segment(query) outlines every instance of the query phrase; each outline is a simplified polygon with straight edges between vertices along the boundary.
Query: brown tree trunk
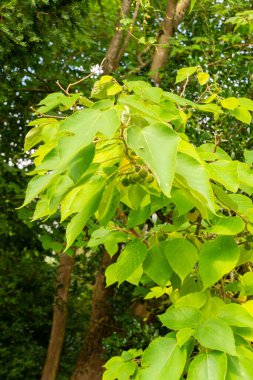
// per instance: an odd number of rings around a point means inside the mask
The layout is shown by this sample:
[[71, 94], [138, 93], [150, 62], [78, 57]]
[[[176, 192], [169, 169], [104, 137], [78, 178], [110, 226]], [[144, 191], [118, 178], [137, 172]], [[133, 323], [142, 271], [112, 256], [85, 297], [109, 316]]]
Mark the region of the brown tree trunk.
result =
[[120, 49], [124, 34], [123, 31], [122, 26], [120, 22], [121, 19], [127, 17], [130, 11], [132, 0], [122, 0], [121, 8], [117, 23], [116, 24], [115, 31], [107, 51], [103, 65], [103, 70], [104, 74], [107, 74], [115, 70], [115, 63]]
[[59, 266], [58, 266], [56, 282], [57, 288], [54, 304], [53, 311], [53, 320], [50, 339], [46, 358], [41, 379], [42, 380], [55, 380], [57, 375], [65, 333], [67, 318], [67, 307], [68, 293], [70, 281], [74, 258], [64, 253], [63, 252], [60, 256]]
[[160, 70], [164, 68], [166, 64], [168, 58], [169, 52], [169, 40], [173, 35], [178, 26], [184, 18], [187, 10], [190, 4], [190, 0], [168, 0], [166, 8], [164, 21], [163, 21], [161, 26], [162, 30], [162, 33], [158, 40], [158, 45], [154, 53], [150, 71], [152, 74], [152, 78], [157, 85], [159, 85], [161, 79], [160, 76]]
[[112, 259], [107, 252], [104, 252], [97, 274], [93, 292], [92, 303], [92, 308], [90, 322], [85, 340], [85, 344], [81, 350], [77, 363], [72, 375], [71, 380], [101, 380], [103, 371], [102, 366], [104, 363], [101, 356], [102, 350], [102, 338], [109, 336], [113, 331], [113, 327], [111, 322], [111, 317], [112, 311], [109, 303], [109, 299], [112, 294], [113, 288], [105, 288], [105, 270], [115, 259], [116, 254]]
[[118, 69], [121, 59], [125, 51], [131, 36], [131, 32], [129, 31], [132, 31], [137, 18], [140, 5], [140, 0], [136, 0], [135, 10], [134, 11], [131, 26], [130, 24], [130, 29], [127, 34], [123, 43], [118, 53], [116, 59], [115, 57], [114, 65], [113, 69], [114, 71]]

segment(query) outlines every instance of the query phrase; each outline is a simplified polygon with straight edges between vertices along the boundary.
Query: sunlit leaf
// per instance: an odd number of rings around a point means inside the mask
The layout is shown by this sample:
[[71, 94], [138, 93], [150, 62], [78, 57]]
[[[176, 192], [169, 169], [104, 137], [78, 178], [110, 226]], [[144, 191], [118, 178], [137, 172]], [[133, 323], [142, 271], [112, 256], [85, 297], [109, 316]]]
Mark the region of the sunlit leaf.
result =
[[140, 380], [166, 380], [164, 379], [173, 380], [179, 380], [184, 368], [186, 359], [186, 352], [180, 349], [175, 339], [164, 337], [160, 337], [155, 339], [144, 352], [142, 362], [142, 370], [140, 376]]

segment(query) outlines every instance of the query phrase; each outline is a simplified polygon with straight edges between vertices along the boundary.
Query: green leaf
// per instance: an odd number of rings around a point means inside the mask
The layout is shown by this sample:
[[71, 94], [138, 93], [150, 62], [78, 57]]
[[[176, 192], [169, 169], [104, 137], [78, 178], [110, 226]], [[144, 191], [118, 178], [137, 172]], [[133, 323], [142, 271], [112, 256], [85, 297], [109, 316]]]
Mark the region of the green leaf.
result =
[[183, 106], [190, 106], [194, 108], [195, 108], [196, 104], [188, 99], [180, 97], [179, 95], [169, 92], [165, 91], [163, 93], [163, 97], [169, 100], [178, 105]]
[[237, 204], [233, 200], [228, 193], [224, 191], [221, 187], [214, 184], [212, 184], [212, 187], [217, 198], [220, 203], [221, 201], [222, 206], [229, 209], [236, 210], [237, 210]]
[[142, 95], [144, 99], [154, 103], [160, 103], [162, 94], [163, 94], [163, 90], [161, 88], [153, 87], [147, 87], [143, 89], [142, 94]]
[[206, 293], [202, 292], [195, 292], [187, 294], [186, 295], [178, 299], [175, 304], [174, 304], [176, 308], [179, 307], [189, 306], [199, 309], [206, 303], [207, 299]]
[[177, 212], [178, 217], [179, 216], [183, 215], [188, 212], [195, 207], [194, 202], [192, 202], [192, 197], [185, 191], [181, 189], [179, 189], [173, 188], [171, 194], [171, 200], [176, 206], [175, 212], [176, 210]]
[[201, 111], [205, 112], [218, 113], [222, 113], [222, 111], [220, 107], [216, 104], [212, 103], [207, 103], [209, 104], [204, 104], [196, 105], [195, 108], [199, 109]]
[[241, 305], [233, 303], [225, 305], [224, 306], [220, 311], [219, 314], [219, 318], [223, 319], [226, 323], [233, 326], [244, 327], [248, 327], [253, 328], [253, 318]]
[[59, 106], [61, 104], [65, 105], [64, 104], [64, 103], [68, 98], [67, 96], [60, 92], [54, 92], [56, 93], [49, 94], [47, 97], [40, 101], [39, 105], [42, 106], [37, 109], [37, 112], [42, 114], [52, 110]]
[[83, 96], [80, 96], [79, 100], [79, 104], [80, 104], [86, 107], [90, 108], [94, 103], [94, 102], [87, 98]]
[[148, 108], [145, 102], [140, 100], [140, 97], [139, 97], [135, 95], [125, 95], [121, 97], [120, 96], [119, 103], [120, 103], [134, 109], [134, 111], [138, 110], [139, 115], [137, 116], [142, 117], [148, 117], [148, 119], [154, 119], [154, 121], [158, 121], [161, 122], [163, 121], [159, 114]]
[[237, 356], [228, 356], [228, 363], [226, 380], [252, 380], [253, 378], [253, 368], [252, 364], [253, 360], [253, 353], [249, 350], [244, 347], [238, 345], [237, 350]]
[[148, 348], [144, 352], [142, 362], [142, 370], [140, 376], [140, 380], [179, 380], [184, 368], [186, 359], [186, 351], [180, 349], [175, 339], [164, 337], [160, 337], [151, 342]]
[[215, 214], [215, 208], [213, 192], [210, 184], [208, 175], [204, 165], [201, 165], [200, 162], [191, 157], [187, 155], [182, 153], [178, 153], [177, 158], [176, 175], [175, 177], [180, 186], [186, 189], [192, 196], [194, 203], [200, 210], [205, 216], [207, 213], [207, 208]]
[[79, 193], [75, 195], [68, 212], [69, 214], [73, 213], [77, 213], [71, 220], [68, 224], [66, 230], [66, 239], [67, 241], [66, 250], [70, 247], [76, 238], [82, 231], [88, 220], [96, 211], [98, 207], [101, 200], [102, 195], [104, 188], [104, 182], [100, 179], [97, 181], [91, 182], [81, 187]]
[[187, 79], [197, 71], [198, 67], [199, 66], [195, 66], [193, 67], [189, 67], [183, 68], [177, 71], [177, 74], [175, 84], [179, 83]]
[[253, 318], [253, 300], [250, 300], [242, 304], [242, 306]]
[[147, 253], [147, 247], [138, 240], [128, 244], [121, 253], [116, 263], [109, 266], [106, 271], [106, 280], [107, 286], [111, 285], [116, 282], [120, 285], [123, 281], [127, 281], [137, 286], [142, 275], [142, 264], [146, 257]]
[[243, 214], [247, 214], [249, 209], [253, 207], [252, 200], [248, 197], [246, 195], [238, 194], [228, 194], [229, 199], [231, 199], [235, 206], [231, 206], [232, 210], [238, 211], [238, 212]]
[[113, 217], [118, 206], [120, 201], [120, 193], [116, 187], [115, 186], [115, 182], [113, 181], [108, 184], [108, 185], [105, 189], [101, 202], [97, 211], [96, 216], [99, 221], [101, 225], [106, 225], [111, 219]]
[[247, 295], [253, 295], [253, 273], [251, 272], [246, 272], [242, 277], [241, 282], [244, 290]]
[[239, 162], [238, 165], [238, 172], [240, 185], [239, 186], [241, 189], [249, 195], [251, 195], [253, 192], [253, 171], [248, 164]]
[[212, 285], [216, 282], [222, 278], [222, 276], [231, 271], [235, 267], [240, 255], [239, 249], [237, 245], [232, 237], [224, 236], [219, 236], [214, 240], [205, 242], [200, 252], [199, 257], [199, 273], [204, 285], [204, 289]]
[[206, 98], [204, 98], [206, 99], [202, 102], [207, 104], [210, 103], [215, 99], [216, 99], [216, 98], [218, 94], [216, 93], [214, 93], [212, 94]]
[[210, 160], [213, 161], [213, 159], [228, 160], [232, 161], [231, 160], [231, 157], [221, 148], [220, 147], [216, 147], [213, 143], [205, 143], [207, 144], [203, 144], [197, 148], [198, 153], [201, 155], [202, 159], [206, 159], [203, 157], [202, 158], [202, 154], [205, 154], [208, 161], [208, 157], [210, 154]]
[[251, 120], [252, 118], [250, 113], [246, 108], [240, 107], [237, 108], [233, 110], [230, 110], [231, 115], [233, 116], [240, 121], [242, 121], [244, 123], [249, 125], [251, 122]]
[[238, 98], [239, 104], [242, 107], [250, 111], [253, 111], [253, 100], [246, 98]]
[[92, 200], [95, 195], [96, 199], [96, 192], [101, 193], [104, 188], [104, 183], [105, 179], [93, 177], [88, 181], [83, 184], [84, 185], [77, 186], [70, 190], [66, 195], [62, 201], [61, 206], [61, 222], [62, 222], [73, 213], [77, 213], [81, 211], [90, 201], [92, 204]]
[[112, 96], [120, 92], [121, 92], [122, 88], [113, 77], [108, 75], [104, 75], [97, 81], [95, 83], [92, 90], [91, 95], [92, 98], [100, 99], [104, 99], [110, 96]]
[[198, 81], [201, 86], [207, 83], [209, 79], [209, 74], [205, 72], [199, 72], [197, 75], [197, 77]]
[[69, 177], [75, 182], [77, 182], [83, 174], [89, 167], [93, 160], [95, 152], [95, 148], [94, 144], [89, 144], [89, 145], [85, 147], [81, 150], [77, 154], [71, 161], [68, 165], [67, 170]]
[[245, 227], [245, 223], [242, 218], [241, 219], [238, 215], [233, 217], [222, 217], [217, 220], [219, 221], [215, 223], [213, 227], [208, 229], [208, 232], [213, 234], [224, 235], [235, 235], [243, 231]]
[[[93, 147], [87, 149], [85, 157], [83, 157], [81, 152], [84, 151], [85, 147], [91, 143], [97, 132], [104, 133], [108, 138], [112, 138], [120, 123], [119, 117], [115, 109], [111, 109], [104, 111], [90, 109], [86, 109], [75, 113], [64, 121], [60, 126], [60, 130], [63, 134], [58, 143], [58, 147], [49, 152], [48, 154], [42, 162], [37, 168], [37, 170], [53, 170], [53, 173], [33, 178], [28, 185], [26, 197], [24, 205], [28, 203], [45, 189], [52, 181], [56, 180], [57, 175], [65, 171], [73, 166], [73, 174], [75, 178], [81, 174], [80, 169], [82, 172], [82, 163], [87, 159], [87, 166], [89, 165], [93, 155]], [[84, 165], [83, 169], [85, 172], [86, 168]], [[72, 161], [76, 158], [76, 162]]]
[[234, 330], [235, 337], [239, 336], [243, 338], [247, 341], [253, 341], [253, 328], [241, 327], [233, 327], [233, 332]]
[[194, 332], [195, 331], [191, 328], [183, 328], [177, 332], [176, 337], [179, 347], [181, 347], [190, 339]]
[[145, 273], [156, 283], [162, 287], [166, 285], [170, 278], [173, 272], [164, 254], [164, 252], [163, 248], [161, 244], [153, 246], [150, 250], [149, 250], [146, 258], [144, 262], [143, 267], [144, 273]]
[[[53, 140], [56, 136], [59, 129], [59, 124], [58, 120], [51, 118], [40, 118], [42, 119], [34, 120], [33, 124], [33, 126], [36, 121], [35, 127], [30, 130], [26, 135], [25, 139], [24, 150], [27, 151], [34, 147], [36, 145], [43, 140], [45, 141], [46, 137], [43, 133], [43, 129], [47, 128], [47, 131], [50, 132], [48, 137], [47, 140]], [[28, 123], [30, 125], [33, 123]]]
[[210, 163], [206, 166], [210, 176], [210, 178], [217, 182], [221, 184], [230, 191], [235, 192], [239, 191], [238, 190], [239, 184], [238, 173], [237, 168], [238, 170], [238, 163], [233, 161], [218, 160], [214, 162]]
[[[252, 261], [253, 263], [253, 251], [251, 245], [249, 250], [246, 244], [241, 246], [240, 247], [240, 256], [236, 266], [241, 266], [241, 265]], [[241, 284], [240, 284], [239, 289], [240, 291], [241, 285]], [[246, 248], [245, 246], [246, 245]]]
[[126, 86], [129, 91], [133, 91], [136, 95], [140, 95], [141, 96], [144, 90], [148, 88], [151, 88], [151, 84], [147, 82], [138, 80], [134, 81], [130, 81], [124, 80], [123, 82], [125, 86]]
[[161, 244], [164, 250], [164, 254], [168, 261], [171, 267], [180, 278], [183, 282], [186, 277], [192, 270], [198, 259], [198, 254], [197, 250], [194, 245], [187, 240], [182, 238], [175, 238], [177, 239], [169, 240], [165, 241]]
[[104, 244], [105, 248], [111, 257], [112, 256], [118, 251], [118, 243], [121, 243], [126, 241], [128, 236], [125, 232], [118, 230], [112, 230], [106, 229], [103, 227], [96, 229], [92, 234], [87, 246], [90, 247], [95, 247], [101, 244]]
[[171, 290], [171, 288], [166, 287], [162, 288], [162, 287], [157, 286], [155, 287], [150, 288], [150, 292], [143, 298], [146, 299], [159, 298], [166, 294], [168, 295]]
[[190, 7], [190, 13], [192, 11], [195, 5], [196, 1], [197, 0], [191, 0]]
[[137, 154], [143, 160], [153, 173], [156, 178], [161, 189], [165, 195], [169, 197], [174, 176], [176, 164], [176, 156], [179, 139], [178, 135], [168, 126], [163, 125], [165, 124], [156, 123], [143, 128], [135, 126], [128, 128], [127, 139], [128, 146], [134, 150]]
[[61, 125], [60, 130], [65, 133], [68, 132], [77, 136], [81, 141], [83, 146], [89, 144], [93, 139], [96, 133], [99, 132], [103, 134], [108, 138], [112, 138], [120, 125], [120, 121], [119, 116], [115, 108], [111, 108], [103, 110], [90, 108], [91, 109], [86, 109], [76, 112], [65, 120]]
[[202, 315], [202, 320], [205, 320], [213, 318], [217, 318], [217, 315], [218, 317], [220, 311], [224, 305], [224, 303], [222, 299], [216, 296], [211, 296], [207, 298], [207, 300], [206, 304], [202, 307], [201, 311]]
[[252, 164], [253, 162], [253, 150], [251, 150], [246, 149], [244, 150], [244, 154], [245, 162], [248, 164]]
[[140, 208], [131, 210], [129, 213], [127, 223], [127, 228], [132, 228], [136, 226], [138, 226], [142, 224], [148, 219], [151, 214], [151, 206], [149, 203], [148, 205]]
[[236, 355], [236, 350], [234, 338], [232, 329], [228, 325], [227, 323], [222, 320], [218, 319], [210, 319], [201, 324], [197, 326], [195, 332], [195, 336], [199, 343], [204, 347], [220, 351], [227, 353], [231, 355]]
[[221, 100], [221, 105], [225, 108], [231, 110], [233, 110], [238, 107], [239, 103], [239, 100], [238, 99], [233, 97], [231, 97]]
[[[150, 204], [150, 194], [144, 187], [137, 183], [137, 184], [128, 187], [127, 192], [128, 190], [128, 197], [129, 203], [130, 204], [126, 203], [130, 207], [136, 209], [142, 208]], [[124, 201], [122, 197], [121, 200], [124, 204]]]
[[226, 354], [220, 352], [214, 351], [202, 353], [196, 356], [190, 365], [188, 373], [187, 380], [224, 380], [226, 375], [227, 367], [227, 359]]
[[70, 189], [74, 186], [74, 182], [66, 175], [61, 175], [56, 178], [51, 184], [45, 193], [41, 197], [36, 206], [36, 209], [33, 216], [33, 220], [46, 216], [50, 216], [56, 212], [59, 205], [63, 198]]
[[47, 174], [45, 175], [37, 175], [34, 177], [32, 179], [28, 184], [26, 192], [26, 194], [24, 202], [21, 207], [23, 207], [29, 203], [37, 196], [46, 189], [46, 188], [51, 181], [53, 176], [51, 174]]
[[193, 328], [197, 326], [201, 319], [201, 312], [197, 309], [193, 307], [187, 306], [189, 307], [180, 307], [176, 308], [172, 306], [173, 307], [169, 307], [165, 313], [159, 316], [159, 318], [164, 326], [165, 326], [170, 329], [175, 330], [179, 330], [183, 328]]
[[33, 216], [32, 221], [34, 221], [40, 218], [42, 218], [48, 216], [50, 213], [49, 207], [49, 203], [48, 199], [42, 196], [40, 200], [37, 202], [35, 210]]
[[114, 379], [123, 380], [129, 380], [130, 376], [133, 375], [137, 367], [137, 365], [133, 360], [129, 361], [125, 361], [123, 357], [115, 356], [108, 360], [104, 366], [106, 370], [103, 375], [102, 380], [110, 380]]
[[[179, 144], [178, 151], [178, 152], [183, 153], [187, 155], [192, 157], [192, 158], [196, 160], [201, 164], [203, 163], [202, 160], [201, 160], [196, 148], [195, 148], [193, 144], [189, 143], [189, 142], [182, 139], [181, 139]], [[183, 135], [182, 137], [184, 137]]]

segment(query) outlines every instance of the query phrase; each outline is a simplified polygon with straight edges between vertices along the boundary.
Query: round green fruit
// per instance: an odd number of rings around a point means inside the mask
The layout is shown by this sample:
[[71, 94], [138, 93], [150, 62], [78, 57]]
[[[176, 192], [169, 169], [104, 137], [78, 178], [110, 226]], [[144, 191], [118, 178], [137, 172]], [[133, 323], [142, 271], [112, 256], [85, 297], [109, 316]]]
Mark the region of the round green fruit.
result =
[[251, 250], [251, 244], [247, 242], [245, 245], [245, 250], [247, 250], [247, 251]]
[[128, 187], [130, 183], [128, 179], [127, 178], [123, 178], [121, 182], [123, 186], [127, 187], [127, 185]]
[[131, 178], [131, 183], [135, 184], [135, 183], [139, 182], [140, 179], [139, 174], [135, 173], [132, 175], [131, 174], [130, 180]]
[[154, 179], [153, 175], [151, 175], [149, 174], [146, 179], [147, 184], [148, 183], [152, 183], [154, 180]]
[[146, 169], [141, 169], [139, 172], [140, 177], [145, 178], [148, 176], [148, 173]]

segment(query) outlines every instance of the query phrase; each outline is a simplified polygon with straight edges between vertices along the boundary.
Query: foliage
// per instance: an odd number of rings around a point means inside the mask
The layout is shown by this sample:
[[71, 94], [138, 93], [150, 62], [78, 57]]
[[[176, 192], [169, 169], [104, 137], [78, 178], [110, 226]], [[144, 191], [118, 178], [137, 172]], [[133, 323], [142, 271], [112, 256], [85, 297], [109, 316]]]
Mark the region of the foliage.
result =
[[[3, 199], [1, 217], [2, 264], [12, 256], [12, 267], [9, 279], [15, 286], [19, 271], [20, 253], [26, 247], [22, 264], [25, 274], [36, 265], [35, 258], [27, 259], [34, 250], [41, 252], [41, 245], [36, 237], [46, 228], [56, 233], [55, 224], [41, 219], [31, 227], [30, 210], [21, 209], [18, 213], [12, 210], [20, 204], [21, 193], [26, 181], [24, 177], [19, 180], [14, 167], [5, 164], [19, 166], [30, 165], [30, 161], [20, 158], [21, 142], [27, 131], [26, 123], [31, 119], [29, 108], [39, 103], [44, 93], [52, 93], [59, 90], [55, 83], [56, 79], [65, 85], [78, 79], [94, 65], [101, 62], [109, 42], [108, 36], [112, 36], [120, 2], [103, 0], [95, 2], [74, 0], [0, 1], [0, 27], [1, 45], [0, 50], [1, 102], [1, 153], [4, 158], [1, 162], [2, 186]], [[213, 142], [228, 152], [231, 157], [252, 163], [252, 139], [251, 126], [235, 118], [230, 104], [236, 104], [238, 96], [252, 98], [252, 10], [251, 0], [227, 0], [225, 4], [217, 0], [206, 0], [199, 2], [191, 0], [191, 11], [170, 41], [170, 58], [163, 72], [162, 87], [179, 94], [194, 101], [229, 105], [226, 112], [217, 118], [215, 113], [198, 112], [191, 103], [179, 105], [187, 115], [186, 132], [195, 146]], [[149, 76], [149, 63], [156, 48], [156, 40], [160, 33], [159, 20], [163, 19], [166, 1], [142, 1], [137, 21], [131, 31], [131, 37], [121, 65], [114, 76], [121, 82], [122, 78], [129, 80], [146, 80]], [[169, 233], [161, 225], [171, 222], [172, 215], [178, 212], [178, 218], [173, 216], [173, 224], [179, 226], [185, 216], [197, 225], [198, 212], [193, 205], [188, 214], [183, 207], [187, 198], [177, 192], [172, 197], [178, 204], [163, 204], [154, 215], [149, 205], [131, 210], [128, 205], [120, 203], [127, 217], [127, 230], [133, 228], [142, 234], [142, 228], [153, 229], [159, 240], [165, 240]], [[73, 282], [73, 296], [70, 300], [69, 327], [61, 374], [66, 380], [80, 344], [80, 330], [84, 328], [82, 318], [86, 321], [89, 292], [82, 281], [84, 273], [94, 270], [96, 257], [87, 265], [81, 266]], [[246, 235], [239, 243], [240, 257], [237, 268], [223, 279], [226, 295], [241, 303], [251, 297], [252, 283], [250, 270], [251, 254], [251, 237]], [[220, 188], [213, 186], [223, 208], [223, 200], [232, 208], [240, 202], [240, 212], [245, 214], [253, 205], [241, 190], [235, 195], [231, 194], [236, 188], [236, 174], [233, 170], [234, 163], [225, 163], [229, 157], [223, 156], [222, 162], [209, 163], [209, 169], [219, 178], [221, 186], [232, 186], [228, 188], [229, 199]], [[137, 288], [144, 295], [157, 300], [159, 313], [165, 312], [174, 296], [170, 283], [165, 284], [166, 270], [172, 271], [164, 258], [162, 262], [165, 266], [162, 276], [154, 270], [147, 259], [145, 269], [155, 282], [144, 283]], [[89, 243], [92, 247], [103, 243], [112, 254], [117, 251], [119, 242], [128, 243], [129, 233], [111, 229], [115, 224], [125, 229], [124, 221], [113, 218], [113, 224], [105, 230], [105, 226], [94, 233]], [[227, 361], [224, 354], [203, 352], [188, 374], [194, 380], [196, 371], [201, 373], [201, 378], [207, 377], [206, 367], [220, 368], [221, 377]], [[131, 335], [131, 322], [123, 321], [126, 328], [115, 344], [114, 336], [111, 345], [106, 343], [107, 352], [118, 355], [121, 342], [123, 350], [128, 350], [131, 346], [146, 348], [148, 336], [140, 347]], [[209, 235], [224, 231], [237, 233], [244, 222], [225, 207], [226, 220], [218, 220]], [[237, 371], [247, 364], [245, 349], [241, 349], [238, 359], [229, 358], [229, 363], [234, 369], [233, 377], [242, 377]], [[186, 82], [174, 83], [177, 70], [186, 67], [200, 67]], [[49, 284], [42, 276], [37, 278], [45, 310], [50, 311], [47, 304], [53, 293], [44, 291]], [[31, 346], [31, 354], [38, 352], [42, 361], [41, 344], [32, 335], [27, 346]], [[93, 77], [78, 86], [79, 91], [88, 96]], [[128, 184], [125, 190], [138, 185], [131, 184], [133, 173], [129, 173], [126, 177], [122, 176], [122, 183]], [[132, 22], [131, 18], [120, 21], [126, 34]], [[192, 328], [186, 328], [179, 335], [179, 340], [191, 335]], [[20, 296], [14, 314], [26, 308]], [[62, 244], [63, 238], [53, 239], [51, 249]], [[46, 313], [34, 324], [47, 324]], [[12, 345], [7, 357], [23, 357], [18, 353], [14, 354]], [[48, 274], [43, 261], [40, 257], [38, 266], [42, 265], [42, 273]], [[201, 152], [202, 157], [213, 152], [214, 147], [210, 146], [207, 152]], [[220, 292], [222, 285], [218, 283], [211, 291]], [[142, 333], [134, 324], [133, 331], [137, 337]], [[118, 189], [114, 189], [112, 199], [119, 199]], [[236, 115], [245, 120], [245, 114], [237, 110]], [[153, 204], [158, 201], [154, 193], [151, 198]], [[195, 283], [190, 283], [191, 290], [196, 292]], [[252, 304], [248, 301], [245, 306], [249, 311]], [[86, 289], [80, 298], [79, 288]], [[27, 322], [21, 321], [20, 332]], [[29, 355], [24, 350], [24, 362]], [[25, 223], [18, 217], [22, 215], [23, 219], [26, 213]], [[180, 281], [173, 273], [173, 281]], [[158, 249], [152, 247], [152, 253], [156, 253]], [[143, 190], [144, 184], [140, 184], [139, 191]], [[92, 279], [84, 278], [86, 284]], [[53, 111], [49, 111], [51, 116], [56, 115]], [[106, 218], [99, 221], [106, 224]], [[106, 198], [101, 209], [107, 204]], [[203, 85], [208, 75], [210, 79]], [[229, 218], [233, 217], [233, 227]], [[150, 170], [148, 176], [152, 182]], [[127, 334], [128, 344], [124, 340]], [[184, 288], [179, 292], [184, 295]], [[10, 176], [12, 168], [15, 173]], [[246, 120], [250, 120], [247, 112]], [[5, 285], [12, 286], [5, 281]]]
[[0, 249], [1, 266], [0, 273], [1, 290], [0, 295], [1, 308], [0, 313], [1, 334], [0, 343], [0, 377], [4, 379], [24, 379], [28, 374], [31, 379], [39, 377], [47, 346], [50, 329], [51, 306], [53, 299], [53, 283], [54, 269], [45, 262], [40, 243], [37, 238], [38, 229], [28, 219], [31, 214], [28, 209], [24, 209], [19, 214], [12, 211], [18, 206], [23, 193], [22, 188], [26, 183], [26, 179], [19, 169], [5, 164], [1, 157], [1, 175], [0, 186], [2, 197], [0, 211], [1, 219], [0, 236], [1, 240]]
[[[58, 261], [57, 251], [62, 248], [63, 231], [51, 223], [31, 223], [32, 210], [26, 207], [21, 210], [15, 210], [19, 205], [27, 182], [27, 178], [22, 171], [14, 166], [7, 165], [1, 157], [1, 174], [0, 187], [2, 198], [0, 210], [1, 219], [0, 234], [1, 239], [0, 250], [1, 265], [0, 272], [1, 289], [0, 294], [1, 309], [0, 314], [1, 335], [0, 340], [0, 377], [4, 379], [35, 379], [39, 378], [45, 357], [50, 335], [53, 301], [55, 290], [55, 278]], [[83, 331], [87, 328], [90, 311], [90, 285], [94, 280], [94, 275], [98, 262], [99, 252], [94, 252], [92, 256], [82, 254], [76, 257], [69, 294], [69, 301], [68, 305], [69, 315], [65, 342], [59, 374], [59, 379], [67, 379], [70, 375], [82, 342]]]
[[34, 379], [40, 375], [40, 369], [43, 362], [50, 332], [50, 325], [51, 307], [53, 300], [52, 288], [54, 270], [45, 263], [42, 255], [35, 251], [33, 255], [30, 251], [20, 251], [18, 256], [17, 252], [10, 249], [6, 251], [1, 250], [1, 271], [0, 275], [2, 287], [0, 296], [2, 305], [0, 318], [1, 322], [0, 357], [1, 357], [0, 374], [1, 378], [8, 379], [24, 379], [29, 373], [29, 377]]
[[[23, 206], [37, 199], [34, 219], [44, 218], [56, 214], [60, 205], [61, 221], [66, 223], [66, 250], [72, 245], [88, 223], [92, 221], [93, 229], [88, 246], [104, 245], [111, 256], [116, 254], [118, 243], [125, 243], [118, 258], [106, 271], [107, 286], [125, 281], [152, 291], [155, 285], [171, 288], [166, 292], [168, 299], [167, 308], [158, 318], [167, 329], [168, 333], [153, 340], [144, 352], [132, 349], [110, 359], [105, 366], [104, 379], [154, 379], [179, 379], [185, 376], [198, 379], [211, 365], [216, 377], [235, 378], [244, 374], [250, 379], [252, 375], [251, 361], [253, 356], [250, 342], [252, 338], [253, 318], [251, 296], [251, 270], [241, 270], [241, 265], [252, 260], [252, 235], [253, 225], [252, 210], [253, 176], [251, 155], [245, 151], [246, 162], [235, 161], [218, 145], [220, 141], [194, 146], [185, 132], [188, 120], [193, 113], [208, 115], [212, 113], [217, 121], [221, 118], [232, 117], [246, 124], [251, 122], [252, 101], [247, 98], [212, 96], [211, 100], [204, 97], [196, 101], [153, 87], [144, 81], [125, 81], [121, 86], [112, 76], [104, 76], [94, 84], [89, 101], [80, 93], [71, 94], [67, 91], [50, 95], [41, 101], [37, 113], [43, 116], [29, 124], [33, 127], [26, 136], [25, 147], [29, 150], [33, 148], [34, 165]], [[196, 75], [200, 85], [209, 80], [199, 67], [188, 67], [178, 72], [176, 82], [186, 81], [185, 88], [191, 75]], [[126, 217], [119, 219], [116, 215], [117, 210]]]

